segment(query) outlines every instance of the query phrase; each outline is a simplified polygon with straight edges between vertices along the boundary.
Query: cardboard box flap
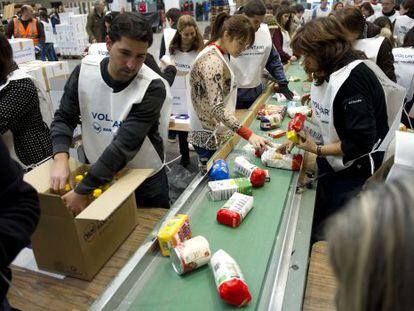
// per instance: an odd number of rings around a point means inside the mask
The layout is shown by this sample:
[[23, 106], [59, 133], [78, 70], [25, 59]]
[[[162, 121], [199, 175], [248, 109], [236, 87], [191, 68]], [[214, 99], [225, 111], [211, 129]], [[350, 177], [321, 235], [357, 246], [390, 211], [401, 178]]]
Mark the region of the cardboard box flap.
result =
[[[53, 162], [53, 159], [50, 159], [33, 170], [29, 172], [24, 175], [24, 180], [36, 189], [38, 193], [44, 193], [50, 190], [50, 178], [51, 170]], [[83, 165], [82, 163], [77, 163], [73, 159], [69, 159], [70, 170], [73, 171]]]
[[76, 219], [95, 220], [104, 221], [116, 210], [121, 203], [125, 201], [128, 197], [138, 186], [144, 182], [147, 177], [152, 173], [153, 169], [130, 169], [125, 172], [123, 176], [112, 185], [97, 199], [90, 204], [85, 210], [76, 217]]

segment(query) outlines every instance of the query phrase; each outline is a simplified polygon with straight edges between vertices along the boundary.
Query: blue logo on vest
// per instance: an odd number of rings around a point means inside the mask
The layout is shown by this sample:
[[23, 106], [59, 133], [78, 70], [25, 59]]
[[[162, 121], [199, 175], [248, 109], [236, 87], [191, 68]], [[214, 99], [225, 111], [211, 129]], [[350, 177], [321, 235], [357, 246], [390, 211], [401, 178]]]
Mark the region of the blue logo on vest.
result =
[[96, 133], [100, 133], [102, 131], [102, 127], [98, 122], [94, 122], [93, 125], [93, 129], [94, 129]]

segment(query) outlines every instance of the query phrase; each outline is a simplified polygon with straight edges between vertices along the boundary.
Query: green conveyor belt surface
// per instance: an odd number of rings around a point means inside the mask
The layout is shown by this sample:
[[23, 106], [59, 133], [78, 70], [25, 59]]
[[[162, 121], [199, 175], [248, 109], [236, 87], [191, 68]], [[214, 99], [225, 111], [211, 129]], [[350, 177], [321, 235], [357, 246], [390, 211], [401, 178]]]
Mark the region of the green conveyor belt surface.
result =
[[[207, 238], [212, 252], [222, 249], [229, 253], [239, 264], [243, 272], [253, 298], [248, 306], [243, 310], [254, 310], [258, 301], [273, 245], [278, 236], [280, 224], [284, 210], [287, 205], [288, 195], [294, 173], [291, 171], [268, 168], [271, 176], [271, 181], [266, 183], [264, 187], [253, 189], [254, 207], [238, 228], [232, 228], [216, 223], [216, 212], [223, 205], [225, 201], [214, 202], [208, 199], [206, 186], [194, 203], [198, 206], [190, 217], [190, 222], [193, 236], [201, 235]], [[205, 266], [186, 275], [180, 276], [175, 273], [171, 265], [169, 257], [165, 257], [152, 274], [150, 279], [136, 297], [128, 297], [128, 302], [122, 305], [130, 310], [225, 310], [234, 308], [221, 301], [217, 291], [212, 270], [209, 266]], [[235, 176], [233, 170], [233, 159], [239, 155], [245, 155], [250, 161], [263, 168], [260, 160], [253, 155], [249, 155], [243, 148], [247, 141], [241, 140], [227, 159], [232, 175]], [[289, 67], [286, 77], [298, 76], [303, 80], [305, 76], [303, 71], [297, 63]], [[299, 94], [303, 94], [302, 82], [289, 83], [291, 88]], [[265, 136], [265, 132], [260, 131], [258, 120], [254, 120], [250, 127], [256, 133]], [[281, 128], [286, 129], [289, 119], [287, 115]], [[277, 103], [273, 99], [269, 98], [268, 103]], [[284, 141], [284, 137], [278, 141]]]

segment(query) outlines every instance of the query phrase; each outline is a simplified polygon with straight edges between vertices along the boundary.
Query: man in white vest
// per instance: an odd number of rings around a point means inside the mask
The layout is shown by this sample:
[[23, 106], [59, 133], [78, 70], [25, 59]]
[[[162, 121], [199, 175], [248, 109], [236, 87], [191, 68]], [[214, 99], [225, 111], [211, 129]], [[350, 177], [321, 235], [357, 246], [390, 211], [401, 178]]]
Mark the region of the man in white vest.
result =
[[56, 191], [63, 189], [69, 178], [68, 153], [73, 131], [80, 119], [82, 123], [82, 138], [86, 156], [91, 165], [87, 175], [73, 190], [64, 195], [63, 199], [71, 210], [78, 213], [84, 209], [87, 203], [89, 194], [95, 189], [111, 181], [117, 172], [126, 166], [132, 168], [153, 168], [153, 173], [135, 192], [137, 204], [144, 207], [169, 207], [168, 182], [164, 167], [164, 150], [163, 141], [166, 137], [171, 106], [171, 98], [168, 86], [162, 78], [144, 64], [148, 47], [152, 41], [151, 27], [145, 19], [132, 13], [125, 13], [116, 17], [106, 38], [109, 57], [94, 55], [86, 56], [82, 61], [81, 65], [75, 68], [66, 84], [60, 107], [56, 112], [51, 129], [54, 159], [51, 180], [51, 188]]
[[182, 14], [179, 8], [170, 8], [166, 13], [166, 18], [168, 25], [163, 31], [163, 35], [161, 41], [159, 59], [160, 59], [166, 54], [167, 48], [169, 45], [176, 32], [178, 20], [181, 16]]
[[396, 83], [396, 79], [394, 65], [394, 58], [392, 52], [392, 45], [388, 38], [377, 35], [371, 38], [368, 33], [368, 24], [365, 20], [360, 9], [356, 7], [348, 7], [335, 13], [335, 16], [350, 33], [350, 38], [354, 48], [363, 52], [364, 52], [368, 59], [369, 59], [376, 63], [387, 76], [390, 79]]
[[314, 9], [313, 10], [312, 15], [312, 19], [318, 18], [321, 17], [327, 17], [330, 12], [330, 11], [328, 7], [328, 0], [321, 0], [320, 5]]
[[250, 19], [256, 30], [254, 44], [236, 58], [230, 57], [230, 65], [236, 77], [238, 90], [237, 97], [237, 109], [248, 109], [261, 94], [263, 92], [262, 77], [265, 67], [278, 85], [276, 91], [283, 94], [289, 99], [293, 99], [293, 93], [289, 90], [287, 81], [279, 55], [273, 45], [269, 29], [267, 25], [263, 23], [265, 16], [266, 8], [262, 0], [250, 0], [246, 5], [240, 8], [238, 13], [243, 14]]
[[396, 18], [396, 17], [400, 15], [398, 11], [395, 10], [395, 0], [382, 0], [381, 3], [382, 7], [382, 11], [378, 12], [375, 14], [376, 18], [380, 17], [385, 16], [390, 19], [391, 23], [394, 23]]

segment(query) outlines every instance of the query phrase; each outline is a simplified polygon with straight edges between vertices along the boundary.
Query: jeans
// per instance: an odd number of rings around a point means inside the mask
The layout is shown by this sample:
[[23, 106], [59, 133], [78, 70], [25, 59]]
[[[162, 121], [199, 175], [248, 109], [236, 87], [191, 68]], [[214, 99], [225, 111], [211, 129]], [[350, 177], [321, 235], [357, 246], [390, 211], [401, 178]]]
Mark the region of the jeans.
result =
[[44, 43], [42, 47], [41, 54], [41, 59], [42, 61], [46, 61], [46, 57], [48, 61], [58, 61], [58, 58], [54, 49], [54, 44], [52, 43]]
[[169, 189], [168, 179], [166, 174], [165, 167], [161, 171], [145, 180], [135, 191], [135, 195], [136, 201], [138, 207], [158, 207], [167, 209], [170, 208]]
[[200, 161], [201, 165], [206, 165], [209, 160], [214, 154], [217, 151], [215, 150], [209, 150], [201, 147], [195, 146], [193, 146], [199, 158], [199, 163]]

